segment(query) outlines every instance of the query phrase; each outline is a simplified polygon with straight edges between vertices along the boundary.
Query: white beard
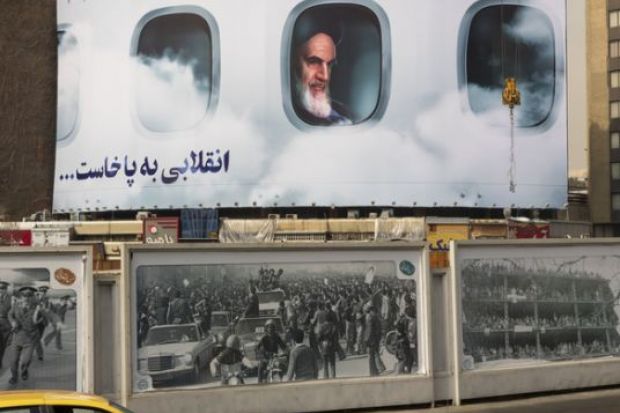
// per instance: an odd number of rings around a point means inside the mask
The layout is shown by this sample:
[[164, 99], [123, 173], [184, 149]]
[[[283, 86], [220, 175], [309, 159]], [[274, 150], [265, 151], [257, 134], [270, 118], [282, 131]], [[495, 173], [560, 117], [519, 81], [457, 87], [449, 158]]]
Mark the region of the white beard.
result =
[[312, 95], [308, 86], [303, 84], [303, 90], [301, 94], [301, 98], [303, 107], [310, 113], [315, 116], [319, 118], [327, 118], [330, 114], [332, 110], [331, 101], [327, 94], [324, 94], [319, 97], [316, 97]]

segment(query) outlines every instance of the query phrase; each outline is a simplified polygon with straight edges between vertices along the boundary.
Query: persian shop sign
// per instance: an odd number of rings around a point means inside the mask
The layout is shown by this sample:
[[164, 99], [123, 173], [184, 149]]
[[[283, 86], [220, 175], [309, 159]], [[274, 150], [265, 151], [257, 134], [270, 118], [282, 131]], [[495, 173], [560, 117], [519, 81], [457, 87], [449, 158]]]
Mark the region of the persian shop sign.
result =
[[144, 230], [143, 235], [144, 243], [149, 244], [172, 244], [178, 242], [179, 228], [179, 218], [148, 218], [143, 221], [143, 226]]
[[58, 0], [59, 86], [54, 207], [55, 211], [224, 207], [228, 206], [355, 205], [513, 207], [560, 207], [566, 202], [567, 138], [565, 51], [565, 0], [534, 0], [507, 5], [500, 1], [448, 0], [348, 0], [340, 3], [326, 0], [187, 1], [180, 7], [174, 1], [120, 0], [84, 2]]

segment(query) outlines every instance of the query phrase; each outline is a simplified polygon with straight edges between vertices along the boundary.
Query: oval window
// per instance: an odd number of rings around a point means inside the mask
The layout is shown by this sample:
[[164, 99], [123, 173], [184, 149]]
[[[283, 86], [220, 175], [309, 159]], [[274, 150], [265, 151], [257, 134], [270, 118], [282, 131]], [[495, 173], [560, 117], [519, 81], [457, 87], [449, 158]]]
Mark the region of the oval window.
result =
[[139, 32], [134, 52], [137, 59], [136, 98], [137, 116], [144, 127], [153, 132], [172, 132], [190, 129], [201, 122], [213, 105], [213, 93], [215, 86], [214, 30], [202, 15], [186, 12], [178, 12], [163, 14], [156, 12], [146, 20]]
[[387, 99], [387, 84], [389, 73], [389, 54], [387, 20], [375, 5], [375, 10], [362, 4], [350, 3], [336, 3], [318, 4], [314, 2], [312, 6], [296, 9], [289, 18], [288, 76], [289, 96], [285, 96], [285, 106], [291, 120], [304, 122], [301, 126], [341, 126], [356, 125], [381, 116]]
[[553, 24], [544, 12], [534, 7], [515, 5], [493, 5], [479, 10], [472, 18], [467, 39], [466, 62], [466, 76], [469, 105], [472, 111], [478, 115], [488, 116], [490, 123], [498, 125], [508, 121], [508, 111], [502, 112], [507, 106], [513, 109], [515, 127], [534, 127], [543, 123], [551, 114], [556, 93], [556, 43]]

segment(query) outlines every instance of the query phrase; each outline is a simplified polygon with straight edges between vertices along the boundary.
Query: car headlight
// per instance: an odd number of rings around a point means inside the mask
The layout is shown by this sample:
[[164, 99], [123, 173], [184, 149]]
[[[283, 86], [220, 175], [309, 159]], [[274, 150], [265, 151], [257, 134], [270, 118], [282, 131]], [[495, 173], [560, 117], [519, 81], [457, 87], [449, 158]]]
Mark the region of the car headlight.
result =
[[147, 359], [139, 359], [138, 362], [138, 370], [141, 371], [146, 371], [147, 369]]
[[186, 353], [186, 354], [178, 356], [177, 357], [178, 360], [187, 365], [191, 365], [193, 362], [193, 358], [192, 354], [188, 353]]

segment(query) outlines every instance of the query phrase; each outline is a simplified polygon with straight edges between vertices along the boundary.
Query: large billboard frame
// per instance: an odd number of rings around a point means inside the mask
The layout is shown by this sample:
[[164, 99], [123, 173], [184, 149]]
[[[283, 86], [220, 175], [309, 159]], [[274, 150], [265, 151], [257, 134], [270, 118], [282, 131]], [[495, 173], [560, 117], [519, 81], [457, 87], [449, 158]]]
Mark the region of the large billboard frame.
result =
[[[58, 2], [58, 31], [68, 34], [59, 44], [59, 126], [73, 120], [73, 129], [58, 138], [53, 211], [59, 213], [200, 207], [353, 206], [363, 205], [560, 208], [566, 203], [568, 108], [566, 5], [565, 0], [470, 0], [414, 3], [377, 0], [289, 0], [277, 3], [261, 1], [240, 9], [208, 0], [194, 0], [182, 4], [177, 0], [121, 2], [111, 9], [101, 4], [76, 5], [65, 0]], [[328, 32], [339, 55], [328, 62], [333, 80], [327, 86], [329, 102], [311, 99], [300, 50], [322, 32]], [[524, 102], [502, 105], [502, 92], [509, 92], [508, 78], [518, 82], [515, 92]], [[535, 15], [546, 24], [541, 31], [529, 26], [527, 16]], [[489, 23], [494, 36], [471, 35]], [[184, 126], [170, 126], [182, 122], [180, 113], [191, 117]], [[245, 58], [235, 52], [249, 43]], [[263, 14], [271, 19], [269, 25], [255, 17]], [[228, 27], [242, 18], [243, 29]], [[481, 10], [496, 9], [488, 15], [478, 16]], [[118, 36], [109, 36], [110, 28], [118, 29]], [[182, 22], [191, 15], [192, 28]], [[433, 25], [438, 18], [447, 24]], [[200, 40], [211, 45], [200, 48]], [[538, 120], [537, 112], [548, 114]]]
[[[76, 386], [75, 391], [88, 392], [93, 393], [95, 388], [94, 359], [94, 352], [95, 344], [93, 338], [94, 319], [93, 292], [93, 275], [92, 270], [93, 256], [91, 248], [74, 246], [66, 247], [38, 247], [26, 248], [0, 247], [0, 267], [5, 268], [35, 269], [44, 268], [48, 270], [51, 278], [55, 278], [54, 283], [59, 286], [74, 290], [77, 298], [77, 311], [75, 323], [76, 331], [76, 349], [75, 360], [76, 376], [75, 380]], [[71, 287], [78, 282], [78, 291]], [[20, 384], [20, 388], [28, 388]], [[56, 274], [58, 269], [62, 274]], [[73, 272], [73, 277], [69, 272]], [[66, 277], [63, 281], [63, 275]]]
[[[253, 411], [286, 412], [299, 411], [299, 406], [304, 405], [303, 411], [313, 411], [432, 403], [434, 396], [429, 318], [430, 308], [428, 254], [423, 242], [399, 242], [387, 244], [364, 244], [280, 245], [224, 245], [202, 244], [164, 246], [152, 245], [139, 245], [125, 246], [123, 253], [123, 282], [121, 286], [123, 339], [121, 400], [124, 404], [137, 409], [146, 408], [163, 403], [179, 391], [192, 392], [192, 401], [214, 411], [233, 410], [240, 412]], [[416, 293], [418, 298], [420, 360], [424, 360], [424, 371], [414, 375], [403, 375], [325, 380], [264, 385], [228, 386], [197, 390], [179, 388], [154, 392], [134, 393], [134, 375], [136, 367], [136, 343], [134, 298], [136, 293], [135, 270], [140, 263], [157, 262], [194, 264], [201, 263], [255, 263], [257, 258], [275, 258], [272, 262], [283, 264], [301, 262], [312, 258], [331, 263], [348, 262], [347, 258], [355, 257], [359, 260], [370, 257], [387, 260], [407, 256], [409, 251], [419, 258], [421, 265]]]
[[[479, 399], [541, 392], [574, 390], [620, 384], [620, 357], [611, 353], [606, 357], [584, 357], [550, 362], [540, 359], [522, 365], [506, 363], [500, 366], [486, 369], [475, 369], [473, 357], [466, 361], [464, 356], [463, 309], [462, 273], [464, 259], [529, 260], [541, 260], [557, 259], [572, 263], [581, 256], [600, 257], [595, 251], [599, 249], [599, 254], [616, 254], [620, 245], [620, 239], [592, 240], [553, 239], [555, 240], [483, 240], [451, 241], [450, 247], [451, 271], [451, 301], [452, 313], [450, 319], [452, 334], [452, 358], [455, 369], [453, 377], [454, 403], [459, 406], [464, 400]], [[531, 276], [538, 270], [529, 270]], [[584, 252], [590, 250], [591, 256]], [[467, 372], [463, 366], [467, 364]]]

